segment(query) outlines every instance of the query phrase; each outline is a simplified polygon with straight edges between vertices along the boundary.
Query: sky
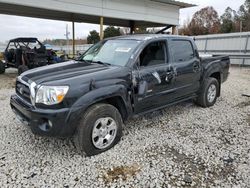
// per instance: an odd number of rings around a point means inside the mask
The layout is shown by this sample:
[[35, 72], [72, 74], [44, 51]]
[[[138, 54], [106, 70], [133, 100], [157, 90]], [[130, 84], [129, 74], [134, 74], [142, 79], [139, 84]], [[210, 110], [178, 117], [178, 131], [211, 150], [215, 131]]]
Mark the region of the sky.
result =
[[178, 0], [180, 1], [192, 4], [199, 5], [191, 8], [181, 9], [180, 14], [180, 25], [183, 25], [184, 21], [189, 19], [190, 20], [192, 19], [192, 15], [197, 11], [207, 6], [213, 6], [218, 13], [220, 17], [220, 15], [222, 15], [227, 7], [230, 7], [235, 10], [238, 11], [239, 7], [243, 4], [244, 4], [245, 0]]
[[[31, 36], [39, 38], [41, 41], [45, 39], [60, 38], [65, 38], [66, 23], [69, 27], [69, 31], [71, 31], [71, 23], [67, 22], [50, 20], [33, 18], [24, 17], [16, 16], [12, 16], [0, 14], [0, 23], [1, 27], [0, 32], [0, 42], [5, 42], [12, 38], [23, 36], [21, 37], [29, 37]], [[193, 14], [197, 11], [207, 6], [212, 6], [218, 11], [219, 15], [223, 14], [224, 10], [229, 6], [234, 10], [238, 10], [240, 5], [241, 5], [246, 1], [244, 0], [186, 0], [178, 0], [180, 1], [195, 4], [199, 6], [191, 8], [182, 9], [180, 12], [180, 26], [187, 20], [191, 20]], [[76, 38], [85, 38], [91, 30], [95, 30], [99, 31], [99, 26], [94, 24], [76, 23], [75, 28]]]

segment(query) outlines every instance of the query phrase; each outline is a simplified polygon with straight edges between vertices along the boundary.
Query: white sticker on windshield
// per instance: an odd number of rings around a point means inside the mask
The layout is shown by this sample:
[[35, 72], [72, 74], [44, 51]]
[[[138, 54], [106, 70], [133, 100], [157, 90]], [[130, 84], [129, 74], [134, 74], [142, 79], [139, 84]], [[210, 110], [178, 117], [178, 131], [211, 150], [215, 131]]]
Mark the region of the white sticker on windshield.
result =
[[119, 52], [124, 52], [128, 53], [131, 49], [132, 48], [120, 47], [118, 48], [114, 51]]

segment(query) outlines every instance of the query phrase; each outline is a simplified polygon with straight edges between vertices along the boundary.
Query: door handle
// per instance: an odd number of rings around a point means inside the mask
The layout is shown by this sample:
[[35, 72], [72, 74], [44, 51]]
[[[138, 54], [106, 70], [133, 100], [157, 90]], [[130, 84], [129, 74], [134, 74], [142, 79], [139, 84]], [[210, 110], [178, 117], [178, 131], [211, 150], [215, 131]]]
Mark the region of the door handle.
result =
[[173, 79], [173, 73], [172, 72], [168, 72], [166, 75], [165, 81], [168, 83], [172, 81], [171, 80]]
[[171, 82], [171, 80], [175, 77], [176, 73], [176, 71], [172, 68], [169, 70], [167, 70], [166, 75], [165, 81], [167, 82]]

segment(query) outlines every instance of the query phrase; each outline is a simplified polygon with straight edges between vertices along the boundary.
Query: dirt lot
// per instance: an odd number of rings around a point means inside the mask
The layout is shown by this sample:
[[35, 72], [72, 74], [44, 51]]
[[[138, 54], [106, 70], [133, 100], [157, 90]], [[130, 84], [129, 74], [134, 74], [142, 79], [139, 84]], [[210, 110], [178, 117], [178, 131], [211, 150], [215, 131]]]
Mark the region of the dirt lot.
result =
[[231, 68], [229, 80], [222, 86], [222, 95], [213, 107], [206, 109], [195, 106], [191, 101], [187, 102], [131, 120], [124, 129], [124, 135], [122, 141], [112, 149], [102, 154], [89, 158], [80, 155], [76, 152], [71, 139], [64, 140], [60, 139], [39, 137], [32, 134], [28, 129], [17, 122], [9, 106], [9, 97], [14, 91], [13, 87], [16, 74], [12, 71], [0, 76], [0, 166], [0, 187], [144, 187], [250, 187], [250, 98], [241, 96], [244, 94], [250, 94], [250, 69]]

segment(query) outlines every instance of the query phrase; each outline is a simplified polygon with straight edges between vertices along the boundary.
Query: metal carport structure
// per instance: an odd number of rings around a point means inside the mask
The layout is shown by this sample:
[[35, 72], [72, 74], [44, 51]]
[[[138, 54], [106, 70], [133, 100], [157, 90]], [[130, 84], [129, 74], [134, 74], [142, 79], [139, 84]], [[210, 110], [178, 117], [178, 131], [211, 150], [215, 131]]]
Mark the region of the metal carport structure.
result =
[[136, 27], [144, 26], [149, 27], [164, 27], [168, 28], [173, 27], [173, 31], [179, 23], [179, 9], [184, 8], [191, 7], [195, 5], [171, 0], [128, 0], [124, 1], [120, 0], [44, 0], [40, 1], [36, 0], [0, 0], [0, 14], [4, 14], [49, 19], [65, 21], [71, 21], [73, 24], [73, 52], [75, 52], [74, 47], [74, 22], [79, 22], [100, 24], [100, 38], [103, 39], [103, 24], [130, 28], [132, 34]]

